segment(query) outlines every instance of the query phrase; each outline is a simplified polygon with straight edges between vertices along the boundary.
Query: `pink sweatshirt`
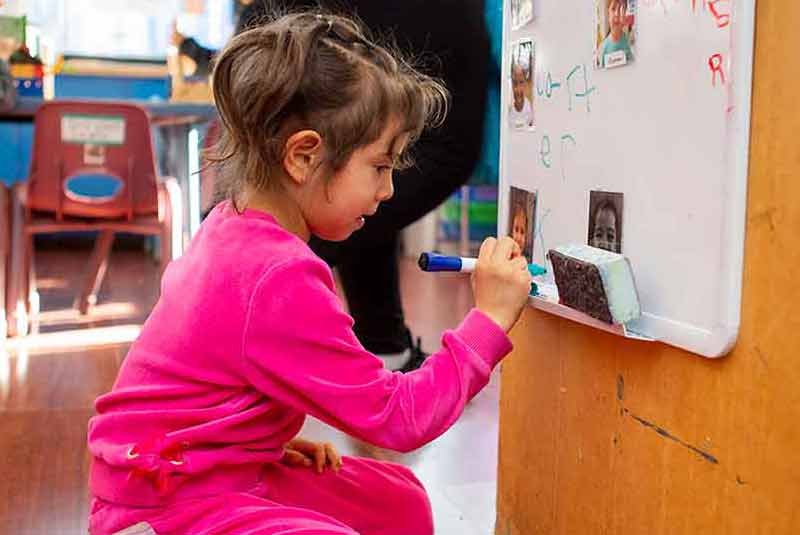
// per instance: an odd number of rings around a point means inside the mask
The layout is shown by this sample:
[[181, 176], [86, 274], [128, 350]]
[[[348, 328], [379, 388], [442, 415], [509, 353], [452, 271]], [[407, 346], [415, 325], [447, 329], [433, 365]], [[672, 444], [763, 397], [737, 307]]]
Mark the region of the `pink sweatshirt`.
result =
[[230, 491], [247, 491], [257, 484], [261, 465], [281, 459], [284, 445], [298, 434], [307, 413], [364, 441], [395, 450], [408, 451], [426, 444], [447, 430], [458, 418], [467, 402], [487, 384], [491, 370], [512, 348], [504, 331], [479, 311], [471, 310], [458, 328], [443, 335], [441, 348], [418, 370], [405, 375], [384, 370], [381, 361], [361, 346], [337, 295], [331, 270], [301, 239], [281, 228], [270, 215], [250, 209], [238, 215], [229, 203], [221, 203], [207, 218], [185, 255], [168, 266], [162, 281], [161, 297], [128, 354], [111, 392], [96, 399], [97, 415], [89, 421], [88, 443], [93, 459], [89, 483], [94, 496], [118, 504], [146, 507]]

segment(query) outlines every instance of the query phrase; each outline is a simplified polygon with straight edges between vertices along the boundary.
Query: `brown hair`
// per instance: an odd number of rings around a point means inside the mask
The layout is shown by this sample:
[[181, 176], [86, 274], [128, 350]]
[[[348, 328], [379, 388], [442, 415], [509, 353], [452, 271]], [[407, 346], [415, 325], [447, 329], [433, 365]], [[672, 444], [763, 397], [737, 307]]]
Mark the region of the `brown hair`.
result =
[[513, 225], [513, 219], [516, 218], [517, 214], [521, 214], [524, 216], [526, 225], [528, 224], [529, 217], [526, 208], [524, 201], [518, 201], [514, 203], [513, 211], [511, 213], [512, 223]]
[[[273, 171], [281, 164], [286, 140], [299, 129], [314, 129], [321, 135], [324, 147], [324, 164], [330, 172], [337, 170], [346, 164], [353, 151], [377, 140], [391, 117], [396, 116], [402, 121], [400, 133], [410, 133], [409, 146], [426, 127], [440, 125], [447, 113], [449, 94], [439, 81], [420, 72], [390, 47], [374, 43], [359, 24], [352, 19], [315, 10], [281, 15], [275, 14], [265, 23], [251, 28], [234, 37], [216, 59], [212, 82], [215, 101], [221, 120], [222, 137], [207, 159], [221, 165], [223, 187], [227, 196], [236, 196], [246, 184], [261, 190], [274, 185]], [[406, 150], [397, 165], [405, 168], [413, 163]]]

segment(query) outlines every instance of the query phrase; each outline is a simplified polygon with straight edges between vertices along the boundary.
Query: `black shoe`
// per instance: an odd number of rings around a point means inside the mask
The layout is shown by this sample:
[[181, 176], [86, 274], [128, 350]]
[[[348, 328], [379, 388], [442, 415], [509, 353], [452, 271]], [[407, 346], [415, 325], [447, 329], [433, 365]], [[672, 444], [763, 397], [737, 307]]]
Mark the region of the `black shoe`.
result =
[[415, 345], [414, 343], [410, 331], [407, 331], [407, 334], [409, 342], [410, 357], [406, 364], [399, 370], [402, 373], [407, 373], [420, 368], [429, 355], [429, 354], [422, 351], [421, 346], [421, 338], [417, 337]]

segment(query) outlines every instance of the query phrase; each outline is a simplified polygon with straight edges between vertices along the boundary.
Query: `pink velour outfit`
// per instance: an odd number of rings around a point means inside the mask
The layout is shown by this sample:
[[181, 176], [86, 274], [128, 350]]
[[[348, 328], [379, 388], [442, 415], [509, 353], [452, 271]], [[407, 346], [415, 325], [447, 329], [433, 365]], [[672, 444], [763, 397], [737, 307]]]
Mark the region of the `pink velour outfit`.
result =
[[88, 446], [92, 456], [90, 486], [93, 497], [90, 522], [91, 535], [107, 535], [144, 521], [158, 535], [352, 534], [373, 535], [432, 535], [431, 509], [424, 488], [409, 470], [399, 465], [358, 458], [345, 458], [341, 471], [317, 474], [310, 468], [280, 464], [285, 444], [297, 435], [308, 413], [357, 438], [393, 450], [410, 451], [431, 441], [452, 426], [468, 401], [486, 385], [492, 369], [512, 348], [503, 329], [477, 310], [470, 311], [459, 327], [442, 335], [442, 346], [419, 370], [406, 374], [388, 372], [357, 340], [336, 293], [332, 272], [300, 239], [282, 228], [270, 215], [249, 209], [240, 214], [227, 202], [215, 207], [184, 256], [172, 263], [164, 273], [160, 299], [129, 352], [111, 392], [96, 400], [97, 415], [89, 421]]

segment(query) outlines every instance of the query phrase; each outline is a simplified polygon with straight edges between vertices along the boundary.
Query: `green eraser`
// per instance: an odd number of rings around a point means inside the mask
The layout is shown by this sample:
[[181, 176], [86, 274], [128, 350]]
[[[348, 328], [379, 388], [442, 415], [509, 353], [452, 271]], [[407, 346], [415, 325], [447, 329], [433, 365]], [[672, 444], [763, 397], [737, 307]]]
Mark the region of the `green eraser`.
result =
[[531, 282], [531, 288], [529, 294], [531, 296], [537, 296], [539, 295], [538, 288], [537, 284], [535, 282]]
[[528, 266], [528, 269], [531, 276], [538, 276], [546, 274], [547, 272], [546, 268], [543, 267], [539, 265], [530, 263]]

